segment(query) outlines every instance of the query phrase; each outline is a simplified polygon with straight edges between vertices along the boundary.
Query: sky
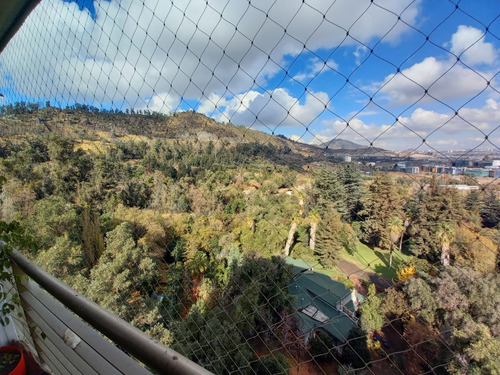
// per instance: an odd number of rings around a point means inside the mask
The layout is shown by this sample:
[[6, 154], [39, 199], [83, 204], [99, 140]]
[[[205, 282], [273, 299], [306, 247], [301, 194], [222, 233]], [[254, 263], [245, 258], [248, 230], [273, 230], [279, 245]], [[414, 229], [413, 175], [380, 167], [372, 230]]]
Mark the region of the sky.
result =
[[77, 102], [104, 108], [147, 109], [166, 113], [193, 109], [217, 120], [285, 136], [306, 143], [325, 145], [337, 138], [397, 151], [500, 149], [500, 6], [497, 0], [203, 0], [81, 0], [75, 1], [43, 0], [0, 56], [0, 104], [24, 100], [63, 106]]

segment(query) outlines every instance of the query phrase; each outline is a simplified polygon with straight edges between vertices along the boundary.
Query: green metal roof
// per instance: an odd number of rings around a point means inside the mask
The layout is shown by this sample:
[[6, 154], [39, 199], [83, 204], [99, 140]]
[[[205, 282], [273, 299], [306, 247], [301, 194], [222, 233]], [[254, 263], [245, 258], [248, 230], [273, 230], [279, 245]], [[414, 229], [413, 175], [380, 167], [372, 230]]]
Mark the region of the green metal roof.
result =
[[24, 21], [30, 13], [41, 0], [0, 0], [0, 53], [1, 53], [10, 40], [22, 25]]
[[345, 315], [341, 314], [332, 318], [329, 322], [325, 323], [320, 322], [313, 319], [304, 314], [297, 312], [296, 316], [303, 332], [309, 332], [314, 330], [322, 329], [329, 333], [339, 341], [339, 342], [344, 343], [346, 342], [350, 331], [356, 324]]
[[[305, 293], [309, 294], [311, 298], [316, 298], [318, 297], [335, 306], [339, 300], [352, 293], [352, 290], [348, 288], [342, 283], [332, 279], [326, 275], [317, 273], [307, 274], [302, 273], [295, 276], [290, 285], [290, 293], [293, 294]], [[352, 306], [345, 306], [354, 312], [355, 307], [352, 303]]]
[[[297, 311], [296, 315], [300, 323], [303, 332], [308, 332], [320, 328], [328, 332], [342, 343], [345, 342], [350, 330], [357, 324], [343, 313], [337, 309], [338, 302], [347, 296], [351, 295], [352, 291], [343, 284], [323, 274], [311, 272], [303, 272], [312, 268], [305, 262], [287, 257], [286, 262], [294, 267], [294, 276], [289, 285], [289, 293], [295, 296], [294, 304]], [[354, 314], [356, 307], [351, 299], [344, 306]]]
[[310, 269], [311, 271], [314, 267], [314, 265], [310, 264], [309, 264], [301, 259], [295, 259], [291, 257], [287, 256], [285, 259], [286, 264], [292, 265], [293, 271], [294, 276]]

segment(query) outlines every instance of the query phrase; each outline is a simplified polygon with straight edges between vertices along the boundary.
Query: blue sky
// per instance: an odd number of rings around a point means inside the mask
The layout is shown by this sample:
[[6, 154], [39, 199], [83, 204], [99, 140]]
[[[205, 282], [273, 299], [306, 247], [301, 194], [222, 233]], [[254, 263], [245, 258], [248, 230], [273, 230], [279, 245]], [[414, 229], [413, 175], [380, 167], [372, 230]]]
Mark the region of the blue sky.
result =
[[194, 109], [218, 120], [286, 136], [308, 143], [327, 144], [332, 138], [345, 138], [362, 144], [397, 150], [495, 148], [500, 146], [500, 87], [498, 76], [500, 64], [500, 8], [496, 0], [402, 0], [305, 0], [251, 0], [178, 0], [174, 4], [157, 0], [79, 1], [43, 0], [0, 57], [0, 90], [5, 94], [4, 103], [19, 100], [50, 101], [62, 105], [78, 101], [101, 107], [148, 109], [165, 112]]

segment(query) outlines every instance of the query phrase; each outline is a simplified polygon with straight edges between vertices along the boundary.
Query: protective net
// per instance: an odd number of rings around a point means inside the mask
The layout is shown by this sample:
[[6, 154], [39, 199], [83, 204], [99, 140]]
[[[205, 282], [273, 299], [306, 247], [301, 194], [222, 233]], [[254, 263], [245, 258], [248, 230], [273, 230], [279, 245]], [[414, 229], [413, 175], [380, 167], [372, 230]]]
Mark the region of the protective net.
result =
[[500, 372], [500, 296], [499, 257], [500, 97], [499, 93], [500, 9], [496, 1], [288, 0], [76, 1], [42, 0], [0, 55], [0, 174], [8, 178], [3, 187], [1, 213], [3, 221], [18, 220], [37, 241], [40, 249], [28, 255], [49, 272], [119, 316], [216, 374], [484, 374]]

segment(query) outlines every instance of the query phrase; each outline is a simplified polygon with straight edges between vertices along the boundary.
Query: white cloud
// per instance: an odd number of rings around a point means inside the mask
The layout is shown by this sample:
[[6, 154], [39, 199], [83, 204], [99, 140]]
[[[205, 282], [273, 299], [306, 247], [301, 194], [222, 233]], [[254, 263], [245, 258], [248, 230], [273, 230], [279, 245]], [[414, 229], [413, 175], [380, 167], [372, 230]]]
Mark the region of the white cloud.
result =
[[[375, 91], [380, 87], [380, 93], [387, 96], [391, 105], [399, 105], [412, 104], [418, 101], [427, 102], [433, 101], [433, 98], [443, 101], [456, 98], [471, 97], [476, 95], [487, 87], [487, 81], [492, 81], [496, 75], [498, 71], [485, 69], [481, 70], [473, 70], [456, 61], [454, 57], [441, 60], [431, 56], [397, 73], [388, 75], [383, 82], [372, 84], [371, 90]], [[490, 65], [495, 62], [498, 54], [493, 45], [484, 41], [484, 36], [481, 30], [461, 24], [452, 36], [450, 42], [445, 45], [466, 64], [470, 65], [483, 64]]]
[[[305, 96], [304, 104], [300, 103], [298, 98], [292, 96], [284, 89], [280, 88], [270, 92], [260, 93], [252, 90], [229, 99], [225, 99], [215, 96], [203, 101], [198, 111], [212, 116], [220, 121], [229, 121], [236, 125], [259, 126], [265, 126], [269, 128], [273, 128], [277, 126], [285, 126], [308, 125], [321, 115], [328, 105], [328, 95], [323, 92], [308, 92]], [[216, 102], [221, 113], [217, 114], [215, 107]]]
[[[171, 2], [156, 0], [98, 0], [94, 2], [96, 17], [94, 21], [88, 11], [79, 11], [77, 5], [59, 0], [44, 0], [34, 11], [0, 57], [0, 84], [23, 95], [59, 101], [79, 101], [99, 105], [103, 103], [134, 106], [155, 95], [201, 100], [213, 93], [228, 96], [251, 90], [257, 84], [261, 86], [280, 69], [286, 55], [294, 56], [302, 52], [305, 47], [312, 50], [356, 43], [350, 38], [345, 39], [347, 29], [353, 38], [365, 43], [384, 37], [384, 41], [395, 42], [409, 27], [397, 19], [397, 15], [404, 11], [401, 19], [410, 24], [415, 23], [419, 8], [418, 2], [407, 0], [379, 0], [376, 6], [368, 0], [339, 0], [333, 3], [329, 0], [313, 0], [306, 3], [299, 0], [255, 0], [250, 3], [242, 0], [214, 0], [209, 3], [203, 0], [182, 0]], [[9, 74], [13, 80], [4, 80], [4, 74]]]
[[[454, 61], [448, 60], [442, 61], [438, 60], [434, 57], [427, 57], [421, 62], [401, 71], [400, 73], [388, 75], [379, 86], [383, 86], [380, 90], [381, 93], [387, 95], [389, 100], [392, 105], [398, 105], [411, 104], [420, 100], [425, 101], [433, 101], [432, 97], [444, 101], [449, 99], [474, 96], [487, 87], [487, 80], [492, 80], [494, 74], [485, 72], [475, 71], [464, 67]], [[425, 93], [426, 89], [429, 96]]]
[[452, 35], [451, 44], [451, 52], [460, 57], [463, 62], [469, 65], [484, 64], [493, 64], [496, 60], [498, 52], [494, 47], [492, 43], [484, 42], [485, 35], [482, 31], [473, 27], [463, 25], [459, 25], [457, 32]]
[[366, 54], [368, 50], [368, 48], [362, 45], [358, 45], [353, 53], [355, 60], [356, 65], [360, 65], [361, 64], [361, 60]]
[[[346, 127], [346, 122], [338, 120], [322, 122], [323, 128], [314, 134], [320, 141], [325, 142], [336, 137], [350, 140], [368, 146], [372, 141], [374, 146], [395, 150], [402, 150], [421, 147], [423, 138], [426, 142], [425, 147], [431, 146], [439, 150], [445, 148], [465, 148], [482, 143], [487, 135], [494, 132], [500, 121], [500, 103], [492, 99], [488, 99], [485, 105], [481, 108], [463, 108], [457, 113], [442, 113], [418, 108], [408, 117], [400, 117], [396, 123], [379, 125], [366, 123], [358, 118], [352, 119]], [[314, 139], [312, 143], [318, 143]]]
[[145, 109], [156, 112], [163, 113], [175, 112], [179, 110], [180, 101], [179, 97], [175, 95], [171, 95], [163, 93], [164, 94], [158, 94], [147, 100], [145, 104], [138, 109]]
[[314, 78], [325, 71], [336, 70], [338, 69], [338, 65], [335, 61], [331, 60], [325, 61], [321, 60], [318, 58], [314, 58], [309, 61], [309, 65], [307, 65], [307, 70], [296, 75], [292, 77], [297, 81], [302, 82]]

